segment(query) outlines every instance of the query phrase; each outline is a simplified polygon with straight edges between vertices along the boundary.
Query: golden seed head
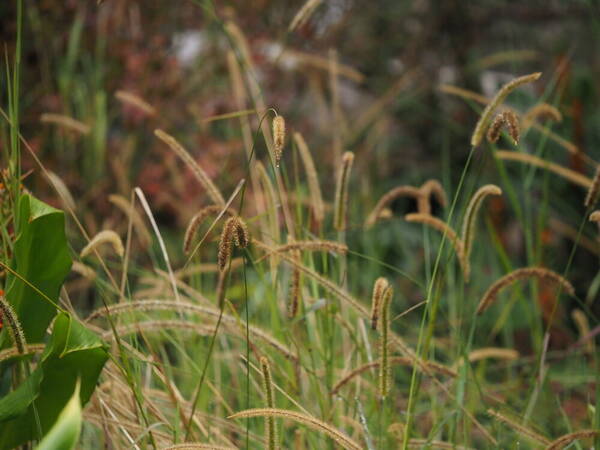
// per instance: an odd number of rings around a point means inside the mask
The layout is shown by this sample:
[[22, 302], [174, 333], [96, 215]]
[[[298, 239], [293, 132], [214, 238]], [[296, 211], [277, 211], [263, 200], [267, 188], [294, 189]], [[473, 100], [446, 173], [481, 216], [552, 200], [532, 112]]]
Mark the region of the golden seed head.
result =
[[276, 165], [278, 168], [281, 159], [285, 138], [285, 120], [282, 115], [277, 115], [273, 120], [272, 124], [275, 155]]
[[380, 277], [375, 281], [373, 289], [372, 298], [371, 325], [372, 329], [376, 331], [379, 318], [380, 307], [385, 293], [390, 287], [389, 283], [386, 278]]

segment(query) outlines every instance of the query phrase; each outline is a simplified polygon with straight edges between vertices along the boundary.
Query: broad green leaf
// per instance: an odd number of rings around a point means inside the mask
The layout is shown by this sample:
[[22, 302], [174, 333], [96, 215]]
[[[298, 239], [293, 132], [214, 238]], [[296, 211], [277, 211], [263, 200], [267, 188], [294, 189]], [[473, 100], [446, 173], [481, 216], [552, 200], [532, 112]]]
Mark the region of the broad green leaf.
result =
[[0, 399], [0, 423], [17, 417], [25, 413], [27, 409], [39, 394], [39, 389], [43, 375], [42, 369], [38, 368], [18, 387]]
[[[71, 262], [65, 234], [65, 220], [63, 212], [51, 207], [29, 195], [24, 195], [20, 197], [18, 218], [16, 226], [17, 237], [15, 242], [12, 268], [22, 277], [56, 303], [60, 288], [71, 267]], [[13, 307], [21, 323], [27, 342], [41, 342], [52, 319], [57, 312], [55, 307], [23, 281], [10, 274], [7, 278], [6, 297]], [[8, 341], [5, 331], [1, 347], [7, 347]]]
[[75, 448], [79, 438], [82, 422], [82, 412], [80, 400], [80, 384], [78, 380], [76, 384], [74, 392], [69, 401], [58, 417], [55, 423], [40, 443], [36, 450], [70, 450]]
[[41, 439], [56, 421], [59, 414], [70, 398], [78, 379], [81, 381], [80, 398], [82, 406], [88, 401], [92, 394], [103, 366], [108, 357], [106, 346], [96, 335], [66, 313], [61, 313], [56, 318], [51, 339], [39, 365], [44, 374], [39, 389], [39, 393], [24, 415], [0, 425], [0, 449], [9, 449], [34, 439]]

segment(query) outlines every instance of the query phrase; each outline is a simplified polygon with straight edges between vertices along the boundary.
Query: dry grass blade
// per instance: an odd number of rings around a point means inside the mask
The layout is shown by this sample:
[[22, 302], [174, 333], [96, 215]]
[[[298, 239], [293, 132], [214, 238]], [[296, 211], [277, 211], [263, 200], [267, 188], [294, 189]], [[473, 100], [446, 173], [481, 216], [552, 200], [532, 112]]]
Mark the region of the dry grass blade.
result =
[[507, 425], [521, 435], [526, 436], [544, 445], [550, 444], [550, 442], [547, 438], [526, 427], [521, 425], [515, 421], [491, 409], [488, 409], [488, 413], [499, 421]]
[[472, 450], [471, 448], [462, 446], [458, 446], [454, 444], [446, 442], [435, 440], [419, 439], [415, 438], [411, 438], [408, 443], [408, 448], [431, 448], [461, 450]]
[[592, 181], [591, 179], [571, 170], [557, 164], [546, 161], [538, 157], [524, 153], [509, 151], [496, 151], [495, 154], [499, 159], [503, 160], [516, 161], [525, 163], [548, 170], [576, 184], [589, 189], [592, 185]]
[[454, 249], [460, 264], [465, 280], [468, 280], [470, 275], [470, 266], [469, 262], [465, 257], [464, 247], [462, 242], [453, 229], [442, 220], [426, 214], [415, 213], [406, 215], [405, 218], [408, 222], [420, 223], [432, 227], [447, 237], [450, 241]]
[[553, 441], [548, 444], [545, 450], [557, 450], [562, 449], [573, 442], [579, 439], [591, 438], [600, 434], [600, 430], [594, 430], [590, 429], [588, 430], [582, 430], [571, 433], [564, 435]]
[[[271, 181], [263, 164], [258, 161], [255, 167], [263, 193], [266, 199], [265, 206], [268, 225], [268, 229], [262, 229], [263, 239], [271, 243], [281, 243], [280, 216], [279, 218], [277, 195], [273, 184]], [[277, 274], [278, 257], [270, 257], [270, 264], [273, 284], [275, 282]]]
[[127, 217], [131, 219], [133, 225], [138, 233], [141, 244], [146, 248], [152, 243], [152, 238], [141, 216], [130, 203], [127, 199], [122, 196], [113, 194], [114, 195], [109, 195], [109, 201], [120, 209]]
[[61, 178], [53, 172], [49, 171], [48, 170], [47, 175], [50, 182], [58, 193], [61, 200], [65, 205], [69, 209], [74, 210], [76, 207], [74, 199], [70, 192], [68, 188]]
[[172, 289], [176, 300], [180, 300], [175, 279], [168, 254], [165, 244], [149, 205], [143, 192], [138, 186], [134, 190], [141, 203], [144, 210], [147, 216], [150, 221], [159, 244], [165, 263], [167, 267]]
[[122, 90], [118, 90], [115, 94], [116, 98], [123, 103], [131, 106], [143, 112], [147, 115], [152, 116], [156, 115], [156, 109], [150, 104], [139, 96], [127, 91]]
[[338, 231], [345, 231], [347, 224], [348, 191], [348, 189], [350, 176], [354, 159], [354, 154], [351, 152], [345, 152], [342, 158], [342, 164], [338, 171], [338, 176], [336, 186], [334, 209], [334, 228]]
[[85, 278], [89, 279], [90, 280], [94, 280], [96, 277], [96, 273], [94, 269], [78, 261], [74, 261], [71, 268], [72, 271], [81, 275]]
[[322, 2], [324, 0], [307, 0], [305, 4], [299, 10], [294, 17], [288, 28], [288, 32], [293, 32], [297, 28], [302, 26], [310, 17]]
[[80, 257], [83, 258], [87, 256], [95, 250], [101, 245], [108, 243], [112, 246], [116, 254], [120, 257], [122, 257], [124, 253], [124, 248], [121, 239], [117, 233], [111, 230], [103, 230], [94, 236], [86, 246], [81, 250]]
[[229, 447], [210, 444], [192, 443], [183, 443], [179, 444], [173, 445], [163, 448], [163, 450], [237, 450], [233, 447]]
[[90, 133], [91, 129], [89, 125], [67, 116], [58, 114], [49, 113], [45, 113], [40, 116], [40, 121], [43, 123], [51, 123], [65, 128], [78, 133], [82, 135], [86, 135]]
[[489, 103], [489, 99], [482, 95], [475, 92], [452, 85], [446, 84], [441, 84], [438, 88], [441, 92], [457, 96], [463, 99], [467, 100], [471, 100], [484, 105]]
[[322, 223], [325, 215], [322, 195], [316, 170], [313, 158], [307, 145], [303, 137], [299, 132], [295, 132], [293, 136], [302, 160], [306, 174], [311, 201], [311, 206], [315, 220], [319, 223]]
[[156, 129], [154, 132], [155, 136], [165, 143], [192, 171], [200, 183], [204, 188], [214, 203], [223, 207], [225, 206], [225, 201], [221, 193], [203, 169], [198, 165], [194, 159], [174, 137], [166, 133], [160, 129]]
[[584, 205], [587, 208], [594, 207], [597, 201], [600, 188], [600, 166], [597, 166], [595, 174], [592, 183], [588, 190], [585, 200]]
[[229, 447], [210, 444], [192, 443], [183, 443], [179, 444], [173, 445], [163, 448], [163, 450], [237, 450], [233, 447]]
[[471, 144], [473, 147], [477, 147], [481, 141], [496, 109], [506, 98], [509, 94], [521, 85], [532, 82], [540, 78], [541, 74], [539, 72], [519, 77], [504, 85], [498, 92], [486, 107], [482, 113], [477, 123], [471, 138]]
[[45, 344], [26, 344], [22, 352], [17, 346], [4, 349], [0, 351], [0, 362], [19, 356], [31, 354], [37, 354], [43, 352], [46, 346]]
[[583, 311], [579, 309], [574, 309], [571, 314], [571, 316], [577, 328], [580, 339], [580, 342], [584, 342], [585, 350], [587, 354], [593, 355], [595, 352], [595, 343], [593, 339], [587, 339], [585, 338], [591, 334], [590, 326], [587, 317]]
[[600, 222], [600, 210], [596, 210], [590, 214], [589, 220], [592, 221], [596, 222]]
[[227, 418], [232, 419], [258, 417], [275, 417], [292, 420], [303, 424], [317, 431], [324, 433], [334, 440], [337, 444], [346, 449], [351, 450], [359, 450], [363, 448], [357, 443], [340, 431], [324, 422], [309, 415], [287, 410], [266, 408], [251, 409], [235, 413]]
[[560, 285], [569, 295], [573, 296], [576, 292], [570, 282], [555, 272], [541, 267], [528, 267], [515, 270], [502, 277], [490, 286], [483, 296], [477, 308], [477, 314], [481, 314], [496, 300], [497, 296], [502, 290], [520, 280], [535, 278], [554, 282]]
[[509, 50], [507, 51], [499, 51], [483, 57], [473, 63], [473, 67], [480, 71], [499, 65], [507, 63], [512, 63], [539, 59], [540, 55], [538, 52], [530, 50]]
[[[291, 281], [289, 291], [288, 311], [288, 315], [290, 318], [294, 318], [298, 312], [301, 300], [301, 274], [300, 270], [295, 267], [292, 268]], [[292, 256], [296, 261], [300, 262], [300, 252], [297, 250], [292, 251]]]

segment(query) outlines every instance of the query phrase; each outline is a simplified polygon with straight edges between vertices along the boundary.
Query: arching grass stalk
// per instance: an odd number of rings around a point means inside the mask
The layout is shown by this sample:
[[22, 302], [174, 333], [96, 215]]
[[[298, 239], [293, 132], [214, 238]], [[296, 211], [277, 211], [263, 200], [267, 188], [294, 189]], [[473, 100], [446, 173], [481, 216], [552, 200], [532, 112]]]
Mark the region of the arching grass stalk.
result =
[[[219, 302], [219, 316], [209, 344], [209, 348], [207, 354], [191, 405], [191, 410], [187, 422], [185, 436], [184, 440], [188, 440], [199, 398], [213, 352], [217, 336], [223, 316], [224, 306], [224, 302]], [[249, 316], [247, 297], [246, 269], [246, 260], [244, 257], [244, 290], [246, 310], [246, 378], [247, 389], [246, 396], [249, 405], [249, 395], [250, 372], [249, 354], [250, 350], [249, 339], [249, 324], [248, 320]], [[268, 116], [269, 112], [277, 113], [273, 108], [269, 108], [261, 117], [252, 142], [252, 148], [246, 162], [246, 179], [250, 174], [250, 164], [255, 152], [256, 145], [263, 120]], [[231, 259], [229, 259], [225, 275], [222, 281], [221, 288], [223, 297], [227, 286], [229, 274], [229, 268], [231, 264]], [[247, 183], [243, 183], [240, 192], [240, 201], [239, 214], [241, 215], [243, 209], [246, 187]], [[188, 264], [205, 239], [202, 239], [196, 246], [194, 250], [190, 255], [184, 267]], [[236, 189], [229, 200], [225, 205], [225, 209], [229, 208], [230, 203], [237, 194], [238, 190]], [[249, 438], [249, 428], [247, 427], [246, 437], [247, 445]]]
[[[418, 342], [416, 351], [417, 357], [428, 354], [431, 339], [434, 331], [439, 303], [439, 296], [432, 297], [434, 286], [437, 280], [437, 275], [447, 238], [446, 232], [443, 232], [442, 239], [435, 261], [432, 275], [427, 290], [427, 307], [421, 321]], [[409, 395], [409, 399], [406, 414], [406, 425], [403, 440], [403, 449], [407, 450], [412, 429], [413, 422], [412, 415], [415, 404], [419, 381], [417, 366], [416, 363], [412, 371]], [[449, 211], [447, 223], [451, 223], [458, 200], [460, 194], [476, 147], [472, 146], [461, 174], [460, 180]], [[425, 334], [425, 324], [427, 317], [429, 320], [426, 336]]]

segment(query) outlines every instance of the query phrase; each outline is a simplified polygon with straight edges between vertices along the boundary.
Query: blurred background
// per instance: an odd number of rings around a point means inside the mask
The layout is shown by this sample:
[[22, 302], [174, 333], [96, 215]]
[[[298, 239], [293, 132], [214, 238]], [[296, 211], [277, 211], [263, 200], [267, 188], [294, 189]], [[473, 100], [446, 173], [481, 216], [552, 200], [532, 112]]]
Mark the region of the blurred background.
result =
[[[362, 220], [384, 191], [401, 184], [419, 185], [426, 179], [437, 178], [453, 193], [469, 152], [469, 139], [481, 108], [476, 96], [451, 91], [453, 86], [490, 98], [502, 84], [519, 75], [541, 70], [542, 82], [526, 86], [509, 99], [511, 106], [524, 111], [540, 99], [553, 105], [563, 114], [563, 122], [547, 125], [555, 135], [537, 133], [527, 152], [542, 144], [548, 159], [589, 177], [594, 173], [588, 158], [599, 160], [600, 116], [597, 93], [600, 68], [600, 10], [597, 1], [539, 1], [329, 0], [310, 2], [313, 7], [297, 20], [305, 0], [202, 1], [42, 0], [25, 2], [20, 93], [20, 128], [32, 149], [71, 194], [78, 215], [91, 235], [107, 227], [125, 233], [127, 221], [109, 196], [129, 198], [132, 188], [139, 185], [147, 195], [177, 266], [184, 260], [179, 249], [181, 231], [195, 212], [209, 201], [189, 170], [152, 134], [155, 127], [165, 129], [182, 143], [224, 192], [229, 193], [246, 172], [245, 150], [258, 126], [258, 115], [245, 113], [222, 117], [228, 113], [272, 107], [285, 117], [290, 132], [301, 132], [314, 155], [326, 200], [332, 202], [336, 168], [343, 150], [356, 152], [348, 239], [356, 248], [373, 252], [391, 264], [405, 265], [411, 251], [397, 246], [398, 238], [421, 238], [417, 232], [405, 232], [400, 217], [416, 208], [409, 200], [394, 201], [391, 210], [398, 217], [388, 226], [363, 234]], [[566, 263], [581, 222], [584, 189], [551, 177], [553, 200], [541, 233], [543, 249], [535, 258], [550, 265]], [[490, 200], [490, 221], [514, 261], [526, 258], [526, 247], [507, 199]], [[583, 230], [576, 254], [572, 282], [586, 287], [597, 274], [598, 247], [595, 229], [590, 225]], [[477, 149], [469, 171], [468, 190], [500, 178], [487, 148]], [[0, 38], [10, 62], [14, 56], [16, 29], [16, 1], [0, 2]], [[54, 190], [38, 172], [27, 153], [22, 154], [26, 187], [55, 206], [62, 206]], [[297, 154], [286, 150], [283, 161], [289, 183], [297, 179]], [[541, 186], [524, 182], [513, 194], [539, 198]], [[519, 166], [507, 165], [509, 176], [517, 181], [527, 174]], [[70, 225], [71, 242], [79, 249], [85, 242]], [[0, 97], [7, 104], [7, 77], [3, 69]], [[8, 146], [7, 122], [2, 121], [0, 147]], [[257, 156], [266, 154], [263, 141], [258, 139]], [[65, 124], [64, 117], [76, 120]]]

